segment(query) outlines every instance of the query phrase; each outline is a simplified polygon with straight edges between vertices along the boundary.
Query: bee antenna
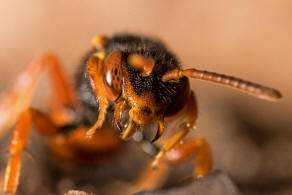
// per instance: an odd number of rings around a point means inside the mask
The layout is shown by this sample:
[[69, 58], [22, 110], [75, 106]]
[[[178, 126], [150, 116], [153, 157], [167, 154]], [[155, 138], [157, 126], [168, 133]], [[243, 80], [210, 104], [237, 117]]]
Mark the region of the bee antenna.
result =
[[185, 70], [175, 69], [165, 73], [162, 78], [163, 83], [173, 79], [178, 79], [185, 76], [189, 78], [192, 78], [211, 82], [217, 84], [218, 84], [235, 89], [242, 92], [259, 98], [271, 101], [275, 101], [281, 98], [282, 96], [280, 92], [274, 89], [267, 87], [254, 83], [241, 79], [226, 75], [213, 72], [205, 71], [194, 69], [187, 69]]

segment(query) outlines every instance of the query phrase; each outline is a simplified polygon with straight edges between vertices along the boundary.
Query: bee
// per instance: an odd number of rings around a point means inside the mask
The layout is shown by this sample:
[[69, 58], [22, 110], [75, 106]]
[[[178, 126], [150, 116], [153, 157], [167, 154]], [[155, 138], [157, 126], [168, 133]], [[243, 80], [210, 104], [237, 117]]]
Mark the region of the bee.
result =
[[[55, 55], [48, 53], [36, 57], [20, 75], [13, 86], [3, 98], [0, 107], [1, 118], [0, 125], [1, 129], [9, 128], [15, 123], [9, 148], [10, 158], [7, 165], [5, 176], [4, 191], [9, 194], [15, 194], [19, 180], [21, 163], [20, 154], [24, 149], [30, 136], [30, 130], [33, 123], [37, 130], [45, 137], [51, 150], [57, 155], [72, 160], [83, 160], [93, 155], [117, 150], [121, 145], [121, 140], [129, 140], [138, 131], [145, 126], [151, 124], [157, 124], [157, 133], [151, 142], [158, 145], [160, 149], [151, 163], [151, 168], [157, 169], [164, 159], [168, 162], [180, 162], [196, 155], [196, 167], [192, 176], [198, 178], [204, 176], [210, 172], [212, 168], [211, 148], [205, 138], [197, 136], [182, 144], [178, 144], [190, 131], [196, 127], [196, 121], [198, 114], [197, 103], [194, 92], [190, 88], [189, 79], [197, 79], [225, 86], [265, 100], [274, 101], [282, 97], [280, 92], [274, 89], [226, 75], [194, 69], [183, 69], [174, 54], [170, 52], [164, 44], [157, 40], [142, 36], [127, 34], [119, 34], [109, 38], [101, 36], [95, 37], [92, 41], [93, 48], [85, 57], [78, 72], [75, 86], [73, 87]], [[48, 115], [35, 108], [29, 107], [38, 77], [44, 68], [48, 69], [53, 91], [53, 96], [50, 106], [50, 114]], [[179, 118], [176, 130], [169, 129], [165, 131], [165, 124]], [[122, 133], [119, 139], [111, 130], [111, 124]], [[167, 132], [171, 132], [163, 142], [159, 142], [159, 138], [167, 134]]]

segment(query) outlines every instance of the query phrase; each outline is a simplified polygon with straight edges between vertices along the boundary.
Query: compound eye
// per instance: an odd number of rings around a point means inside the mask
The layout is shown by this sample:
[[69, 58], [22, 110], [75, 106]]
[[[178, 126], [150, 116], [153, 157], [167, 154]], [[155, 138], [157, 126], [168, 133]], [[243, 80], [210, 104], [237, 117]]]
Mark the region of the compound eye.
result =
[[121, 69], [122, 58], [122, 54], [120, 51], [116, 51], [114, 52], [113, 52], [107, 56], [104, 62], [104, 76], [105, 82], [115, 95], [117, 95], [120, 93], [121, 89], [122, 80]]

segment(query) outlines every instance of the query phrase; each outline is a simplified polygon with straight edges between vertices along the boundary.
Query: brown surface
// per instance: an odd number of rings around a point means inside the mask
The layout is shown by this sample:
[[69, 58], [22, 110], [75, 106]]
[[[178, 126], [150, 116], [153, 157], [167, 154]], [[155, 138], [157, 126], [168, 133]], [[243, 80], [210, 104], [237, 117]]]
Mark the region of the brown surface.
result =
[[[12, 82], [16, 75], [33, 56], [41, 51], [51, 50], [57, 52], [64, 62], [69, 73], [73, 74], [82, 55], [91, 47], [90, 42], [91, 38], [97, 34], [110, 35], [117, 32], [132, 32], [155, 36], [163, 40], [177, 55], [185, 67], [211, 70], [247, 79], [279, 89], [283, 93], [284, 99], [277, 103], [271, 103], [255, 99], [230, 90], [211, 85], [198, 81], [192, 81], [192, 86], [197, 95], [200, 113], [198, 123], [198, 130], [210, 141], [213, 151], [215, 167], [228, 172], [246, 194], [292, 194], [292, 158], [291, 154], [292, 142], [292, 124], [291, 120], [292, 108], [292, 96], [291, 85], [292, 61], [291, 12], [292, 4], [290, 0], [275, 1], [271, 0], [225, 1], [143, 1], [81, 1], [44, 1], [30, 0], [28, 1], [6, 1], [1, 3], [0, 10], [1, 35], [0, 40], [0, 74], [1, 78], [0, 87], [1, 91]], [[42, 107], [48, 90], [46, 80], [42, 79], [42, 88], [39, 88], [35, 103]]]
[[229, 176], [219, 171], [215, 171], [215, 172], [211, 174], [207, 177], [199, 180], [185, 182], [182, 184], [166, 189], [159, 190], [153, 191], [146, 191], [135, 194], [136, 195], [180, 195], [178, 194], [185, 195], [197, 194], [204, 195], [239, 195], [242, 193], [239, 193], [237, 188], [235, 187], [233, 182], [230, 180]]

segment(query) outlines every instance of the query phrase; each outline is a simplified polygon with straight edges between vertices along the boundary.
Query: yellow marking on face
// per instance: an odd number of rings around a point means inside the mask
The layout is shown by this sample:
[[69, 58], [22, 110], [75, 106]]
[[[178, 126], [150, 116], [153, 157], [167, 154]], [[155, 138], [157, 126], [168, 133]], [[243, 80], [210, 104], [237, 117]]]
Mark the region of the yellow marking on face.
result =
[[106, 52], [104, 50], [100, 50], [102, 51], [99, 51], [93, 54], [93, 56], [95, 56], [101, 60], [104, 60], [106, 55]]

